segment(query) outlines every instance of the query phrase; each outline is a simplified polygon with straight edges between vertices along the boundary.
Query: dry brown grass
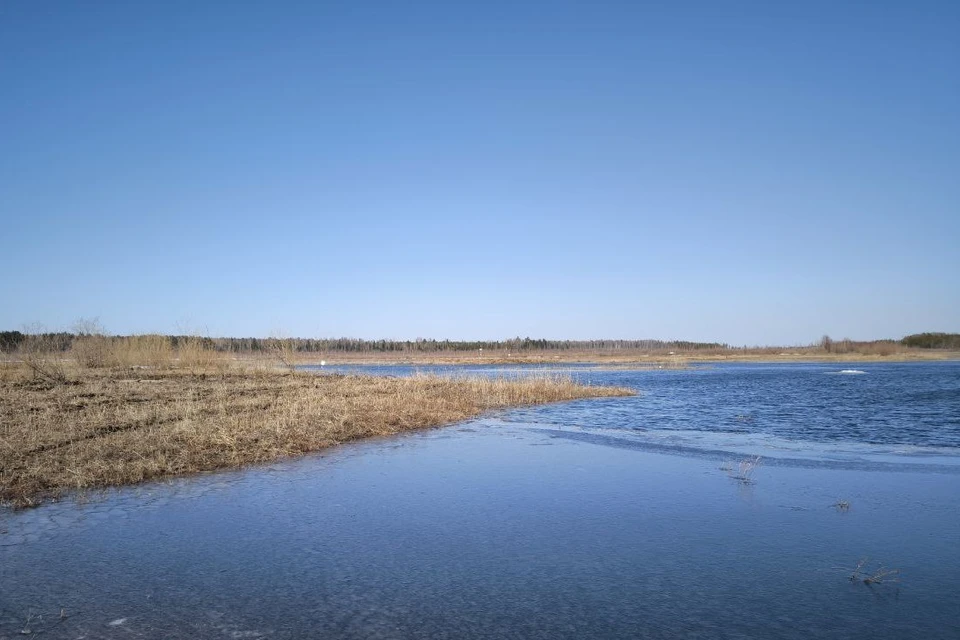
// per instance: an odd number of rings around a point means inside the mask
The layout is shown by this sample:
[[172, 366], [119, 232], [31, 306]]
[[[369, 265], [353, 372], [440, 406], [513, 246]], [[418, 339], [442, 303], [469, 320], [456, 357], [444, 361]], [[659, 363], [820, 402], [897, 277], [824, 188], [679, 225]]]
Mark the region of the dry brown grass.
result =
[[212, 367], [202, 354], [176, 368], [89, 368], [73, 366], [68, 373], [69, 382], [61, 385], [38, 376], [21, 363], [0, 363], [0, 501], [15, 506], [29, 506], [68, 490], [128, 484], [151, 479], [268, 461], [312, 451], [353, 440], [442, 425], [471, 417], [489, 409], [591, 397], [629, 395], [626, 389], [584, 386], [563, 378], [499, 379], [453, 379], [433, 377], [394, 378], [293, 373], [266, 368], [245, 370], [216, 361]]

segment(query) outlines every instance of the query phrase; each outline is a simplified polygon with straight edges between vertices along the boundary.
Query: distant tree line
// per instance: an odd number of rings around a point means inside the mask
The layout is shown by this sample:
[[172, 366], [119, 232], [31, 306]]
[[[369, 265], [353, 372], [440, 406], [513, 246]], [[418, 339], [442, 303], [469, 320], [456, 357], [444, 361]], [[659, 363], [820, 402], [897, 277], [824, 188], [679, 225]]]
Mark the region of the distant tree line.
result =
[[25, 338], [25, 334], [19, 331], [2, 331], [0, 334], [0, 351], [9, 353], [16, 350]]
[[[636, 340], [593, 340], [583, 341], [518, 338], [499, 341], [462, 341], [427, 339], [405, 340], [368, 340], [352, 338], [319, 339], [301, 338], [284, 339], [283, 342], [291, 346], [298, 352], [343, 352], [354, 353], [377, 352], [466, 352], [482, 350], [516, 352], [531, 351], [590, 350], [602, 349], [607, 350], [629, 349], [636, 350], [678, 350], [725, 349], [728, 345], [717, 343], [707, 343], [682, 341]], [[214, 338], [213, 341], [217, 349], [236, 352], [254, 352], [272, 349], [277, 339], [247, 338]]]
[[30, 339], [40, 339], [44, 344], [51, 345], [55, 344], [60, 349], [64, 351], [68, 350], [76, 337], [73, 333], [65, 332], [25, 333], [18, 331], [2, 331], [0, 334], [0, 351], [9, 353], [14, 351]]
[[[38, 339], [46, 345], [56, 345], [61, 351], [68, 351], [72, 348], [74, 340], [91, 334], [62, 332], [25, 333], [18, 331], [0, 331], [0, 352], [10, 353], [17, 350], [22, 344], [30, 339]], [[199, 338], [192, 336], [164, 336], [170, 341], [170, 345], [175, 348], [181, 343], [189, 341], [194, 344], [198, 339], [202, 348], [217, 350], [229, 350], [222, 345], [223, 341], [231, 342], [236, 339], [224, 338], [215, 339], [203, 337]], [[121, 340], [123, 336], [101, 336], [106, 340]]]
[[904, 346], [917, 348], [934, 349], [960, 349], [960, 334], [954, 333], [921, 333], [907, 336], [903, 338], [901, 342]]
[[[370, 340], [351, 338], [316, 339], [310, 338], [222, 338], [201, 338], [203, 347], [223, 352], [250, 353], [273, 351], [280, 341], [289, 349], [299, 352], [335, 352], [356, 353], [379, 352], [466, 352], [484, 350], [497, 350], [510, 352], [576, 350], [614, 350], [679, 351], [729, 349], [729, 344], [683, 341], [637, 340], [553, 340], [525, 338], [520, 337], [499, 341], [462, 341], [429, 339], [403, 340]], [[69, 350], [74, 340], [91, 333], [83, 332], [73, 333], [67, 332], [26, 334], [19, 331], [1, 331], [0, 336], [0, 352], [13, 352], [26, 340], [31, 337], [46, 338], [47, 342], [62, 345], [62, 350]], [[195, 336], [167, 336], [175, 349], [181, 341], [196, 340]], [[121, 339], [121, 336], [102, 336], [107, 340]]]
[[[273, 352], [280, 343], [289, 351], [310, 353], [465, 352], [484, 350], [512, 352], [539, 351], [612, 351], [625, 350], [651, 352], [732, 351], [755, 351], [764, 348], [734, 347], [728, 344], [711, 342], [646, 340], [551, 340], [518, 337], [499, 341], [462, 341], [429, 339], [401, 340], [342, 338], [317, 339], [309, 338], [205, 338], [199, 338], [202, 347], [222, 352], [239, 353]], [[815, 346], [829, 353], [851, 353], [869, 348], [887, 350], [900, 346], [912, 348], [937, 349], [960, 349], [960, 334], [934, 333], [922, 333], [908, 336], [899, 341], [891, 340], [859, 342], [846, 339], [836, 341], [825, 335]], [[29, 338], [42, 338], [45, 342], [65, 351], [70, 350], [75, 339], [91, 334], [83, 331], [77, 332], [24, 333], [19, 331], [0, 331], [0, 352], [13, 353]], [[196, 336], [174, 335], [167, 336], [173, 349], [186, 340], [195, 345]], [[102, 336], [107, 340], [120, 340], [121, 336]]]

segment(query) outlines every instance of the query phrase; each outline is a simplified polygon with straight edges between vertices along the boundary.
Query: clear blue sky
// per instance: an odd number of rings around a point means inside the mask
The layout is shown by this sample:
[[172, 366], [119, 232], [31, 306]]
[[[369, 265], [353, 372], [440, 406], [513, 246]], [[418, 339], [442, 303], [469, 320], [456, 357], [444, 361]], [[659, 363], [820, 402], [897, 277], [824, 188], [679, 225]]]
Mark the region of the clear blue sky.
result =
[[679, 338], [747, 344], [807, 343], [823, 334], [868, 339], [928, 330], [960, 331], [960, 2], [579, 2], [42, 2], [7, 0], [0, 4], [0, 330], [35, 323], [66, 329], [79, 317], [98, 317], [111, 333], [198, 330], [213, 335], [285, 335], [381, 338]]

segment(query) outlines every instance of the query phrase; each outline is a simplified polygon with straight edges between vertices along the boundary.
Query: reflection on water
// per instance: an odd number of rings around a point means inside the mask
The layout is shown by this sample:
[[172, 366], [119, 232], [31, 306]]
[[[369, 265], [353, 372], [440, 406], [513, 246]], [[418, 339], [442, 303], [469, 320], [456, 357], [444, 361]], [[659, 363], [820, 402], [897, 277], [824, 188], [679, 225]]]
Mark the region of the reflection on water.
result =
[[[26, 630], [51, 638], [307, 638], [960, 638], [960, 552], [960, 475], [941, 461], [954, 453], [933, 435], [912, 446], [946, 449], [927, 464], [914, 460], [891, 474], [880, 459], [807, 453], [808, 443], [889, 448], [884, 455], [898, 464], [891, 435], [884, 444], [790, 438], [771, 432], [768, 402], [711, 408], [701, 422], [656, 418], [672, 402], [690, 417], [699, 413], [685, 405], [681, 391], [712, 385], [715, 401], [731, 402], [720, 382], [693, 382], [726, 375], [721, 368], [704, 372], [578, 372], [595, 379], [636, 380], [644, 396], [512, 411], [440, 430], [342, 447], [327, 453], [263, 467], [114, 491], [83, 503], [66, 502], [0, 516], [0, 635], [12, 639]], [[737, 436], [780, 437], [802, 463], [766, 464], [744, 485], [719, 468], [731, 452], [713, 445], [727, 434], [706, 429], [714, 414], [755, 416]], [[901, 583], [869, 586], [846, 579], [862, 557], [901, 570]], [[948, 382], [929, 382], [901, 391], [925, 399], [918, 404], [954, 401]], [[701, 433], [707, 443], [662, 454], [650, 446], [649, 434], [675, 430], [684, 448]], [[869, 366], [863, 376], [819, 376], [859, 384], [888, 375]], [[916, 439], [949, 411], [926, 409], [926, 424], [908, 437]], [[828, 397], [807, 397], [826, 429]], [[793, 411], [791, 383], [780, 381], [788, 411]], [[750, 375], [779, 377], [760, 368], [735, 384], [749, 388]], [[862, 409], [859, 420], [868, 420], [873, 409]], [[690, 401], [705, 408], [709, 400], [695, 397]]]

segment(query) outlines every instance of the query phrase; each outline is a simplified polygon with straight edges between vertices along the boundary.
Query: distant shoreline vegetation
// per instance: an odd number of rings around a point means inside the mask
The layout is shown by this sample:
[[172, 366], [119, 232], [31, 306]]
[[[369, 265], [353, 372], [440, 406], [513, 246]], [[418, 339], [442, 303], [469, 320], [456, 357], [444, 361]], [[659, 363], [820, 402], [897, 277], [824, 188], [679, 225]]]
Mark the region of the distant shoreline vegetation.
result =
[[[656, 354], [680, 353], [723, 354], [771, 354], [789, 350], [835, 354], [855, 353], [889, 355], [903, 348], [953, 350], [960, 350], [960, 333], [928, 333], [911, 334], [899, 340], [858, 341], [849, 339], [835, 340], [825, 335], [815, 344], [790, 346], [735, 346], [725, 343], [672, 340], [557, 340], [518, 338], [496, 341], [465, 341], [426, 339], [406, 340], [370, 340], [351, 338], [260, 338], [202, 337], [182, 335], [156, 335], [175, 350], [181, 344], [201, 342], [202, 348], [223, 353], [247, 354], [274, 353], [279, 349], [291, 353], [448, 353], [484, 351], [510, 353], [539, 352], [637, 352]], [[0, 352], [14, 353], [32, 338], [41, 338], [59, 350], [70, 351], [76, 344], [88, 342], [93, 338], [107, 342], [120, 341], [132, 336], [112, 336], [96, 330], [74, 332], [0, 331]]]
[[902, 339], [901, 343], [905, 346], [913, 348], [932, 349], [960, 349], [960, 334], [952, 333], [922, 333], [908, 336]]
[[[519, 338], [497, 341], [465, 341], [426, 339], [406, 340], [371, 340], [351, 338], [264, 338], [200, 337], [204, 347], [223, 352], [252, 353], [273, 351], [279, 341], [299, 352], [342, 352], [346, 353], [365, 352], [469, 352], [482, 350], [499, 351], [549, 351], [621, 349], [659, 351], [683, 351], [722, 350], [734, 348], [726, 344], [684, 341], [638, 340], [590, 340], [586, 341]], [[94, 335], [110, 340], [121, 340], [130, 336], [111, 336], [100, 333], [38, 332], [2, 331], [0, 335], [0, 350], [7, 352], [15, 351], [30, 336], [54, 339], [68, 351], [73, 343]], [[180, 342], [197, 340], [197, 336], [165, 335], [175, 349]]]

